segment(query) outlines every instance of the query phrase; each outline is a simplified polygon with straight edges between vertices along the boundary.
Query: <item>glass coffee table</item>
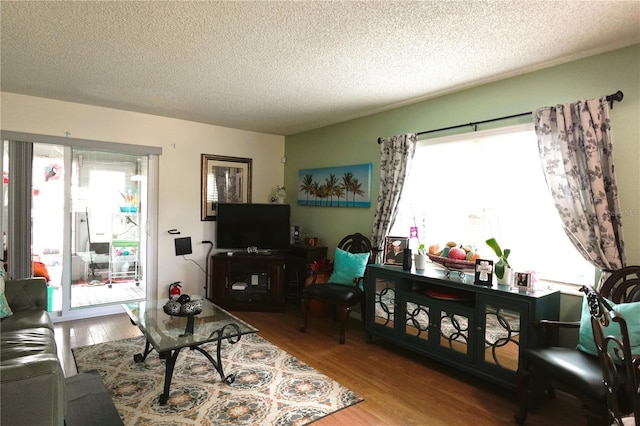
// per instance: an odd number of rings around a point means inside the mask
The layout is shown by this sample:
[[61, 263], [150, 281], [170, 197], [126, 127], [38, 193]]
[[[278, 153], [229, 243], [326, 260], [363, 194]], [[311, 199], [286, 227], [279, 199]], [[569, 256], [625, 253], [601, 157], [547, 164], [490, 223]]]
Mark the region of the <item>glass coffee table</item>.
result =
[[[168, 299], [129, 303], [123, 305], [131, 320], [143, 333], [146, 339], [144, 352], [134, 355], [134, 362], [143, 362], [153, 349], [157, 351], [161, 359], [165, 360], [166, 367], [163, 393], [158, 400], [162, 406], [169, 400], [169, 392], [176, 360], [181, 350], [185, 348], [198, 351], [204, 355], [216, 369], [225, 383], [230, 384], [236, 379], [233, 374], [225, 376], [221, 360], [221, 342], [226, 339], [231, 344], [237, 343], [243, 335], [258, 332], [256, 328], [243, 321], [221, 308], [206, 299], [202, 299], [202, 312], [198, 314], [189, 316], [171, 316], [164, 312], [163, 307]], [[217, 342], [215, 358], [201, 346], [210, 342]]]

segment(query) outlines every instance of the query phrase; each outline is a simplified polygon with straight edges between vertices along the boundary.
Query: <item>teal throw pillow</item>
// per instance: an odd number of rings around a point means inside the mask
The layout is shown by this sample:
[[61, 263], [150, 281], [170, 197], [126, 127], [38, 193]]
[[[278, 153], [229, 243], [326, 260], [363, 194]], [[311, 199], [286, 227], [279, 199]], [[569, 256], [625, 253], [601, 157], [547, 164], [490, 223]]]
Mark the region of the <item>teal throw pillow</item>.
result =
[[370, 253], [351, 253], [336, 247], [334, 263], [334, 270], [329, 279], [328, 282], [332, 283], [349, 285], [353, 285], [354, 278], [365, 276], [364, 275], [369, 258]]
[[1, 294], [0, 295], [0, 319], [2, 319], [11, 316], [13, 313], [9, 306], [6, 298], [4, 293], [3, 293]]
[[2, 319], [12, 315], [13, 313], [8, 304], [5, 294], [5, 286], [4, 277], [0, 274], [0, 319]]
[[[617, 305], [607, 299], [607, 301], [615, 311], [622, 314], [627, 324], [631, 348], [631, 353], [640, 353], [640, 302], [622, 303]], [[591, 316], [586, 297], [583, 297], [582, 310], [579, 332], [579, 341], [577, 347], [578, 350], [597, 356], [597, 350], [595, 344], [591, 322]], [[604, 329], [605, 336], [614, 335], [612, 336], [621, 337], [620, 329], [618, 323], [610, 323], [610, 325]], [[611, 349], [610, 350], [613, 359], [618, 360]]]

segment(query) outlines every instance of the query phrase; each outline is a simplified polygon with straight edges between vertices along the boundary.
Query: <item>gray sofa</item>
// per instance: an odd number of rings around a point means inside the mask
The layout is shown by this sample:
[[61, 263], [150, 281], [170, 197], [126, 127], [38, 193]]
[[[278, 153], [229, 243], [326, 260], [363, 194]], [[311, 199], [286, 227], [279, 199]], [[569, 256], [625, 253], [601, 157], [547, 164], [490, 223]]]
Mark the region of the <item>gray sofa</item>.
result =
[[65, 409], [65, 382], [63, 370], [58, 358], [52, 323], [47, 311], [47, 286], [44, 278], [31, 278], [33, 279], [7, 280], [5, 284], [5, 294], [13, 315], [0, 321], [0, 425], [64, 425]]

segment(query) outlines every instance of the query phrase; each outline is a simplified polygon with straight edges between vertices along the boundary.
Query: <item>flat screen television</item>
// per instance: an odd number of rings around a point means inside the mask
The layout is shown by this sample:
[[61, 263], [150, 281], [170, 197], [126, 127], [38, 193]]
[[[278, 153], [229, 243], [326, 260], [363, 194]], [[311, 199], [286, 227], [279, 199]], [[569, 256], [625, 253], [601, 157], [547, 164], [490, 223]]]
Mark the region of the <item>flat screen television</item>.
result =
[[271, 251], [288, 251], [290, 244], [290, 206], [286, 204], [251, 204], [229, 203], [217, 203], [216, 248], [227, 250], [245, 250], [249, 247], [255, 246], [260, 252]]

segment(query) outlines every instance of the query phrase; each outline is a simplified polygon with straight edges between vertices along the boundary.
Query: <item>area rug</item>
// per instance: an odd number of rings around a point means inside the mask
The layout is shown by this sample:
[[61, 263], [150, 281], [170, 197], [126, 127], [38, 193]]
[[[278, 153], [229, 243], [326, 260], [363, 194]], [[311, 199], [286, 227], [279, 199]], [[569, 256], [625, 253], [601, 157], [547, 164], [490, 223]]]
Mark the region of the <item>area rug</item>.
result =
[[[154, 350], [143, 363], [134, 363], [133, 356], [144, 351], [145, 339], [140, 337], [71, 349], [79, 372], [98, 370], [125, 425], [298, 425], [307, 424], [361, 401], [363, 398], [256, 334], [245, 335], [236, 345], [223, 340], [222, 353], [223, 367], [226, 375], [235, 374], [235, 382], [226, 385], [209, 361], [200, 352], [183, 349], [177, 359], [167, 405], [159, 405], [158, 398], [163, 390], [165, 364]], [[202, 346], [215, 356], [215, 343]]]

